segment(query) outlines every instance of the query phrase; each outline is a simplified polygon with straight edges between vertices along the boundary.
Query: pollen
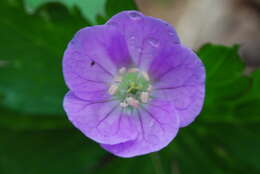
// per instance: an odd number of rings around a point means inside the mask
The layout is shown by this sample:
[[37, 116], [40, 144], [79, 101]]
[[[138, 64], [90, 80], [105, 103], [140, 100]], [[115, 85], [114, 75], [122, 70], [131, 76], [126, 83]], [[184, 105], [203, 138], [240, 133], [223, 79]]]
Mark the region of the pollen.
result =
[[131, 73], [138, 72], [140, 70], [137, 68], [131, 68], [127, 71]]
[[122, 80], [122, 76], [115, 76], [114, 78], [114, 82], [121, 82]]
[[135, 108], [137, 108], [139, 105], [139, 101], [132, 97], [127, 97], [126, 100], [127, 104]]
[[148, 72], [142, 72], [142, 74], [145, 80], [149, 81], [150, 79], [148, 74], [146, 73]]
[[120, 103], [120, 106], [123, 107], [127, 107], [128, 105], [129, 104], [125, 101], [124, 101]]
[[118, 86], [114, 84], [113, 85], [112, 84], [108, 90], [108, 93], [111, 95], [113, 95], [117, 92]]
[[149, 93], [147, 92], [142, 92], [140, 96], [140, 98], [143, 103], [147, 103], [149, 98]]
[[148, 92], [151, 92], [152, 90], [152, 85], [149, 85], [147, 89]]
[[123, 67], [119, 69], [119, 74], [121, 74], [121, 75], [125, 73], [126, 72], [126, 68], [124, 67]]

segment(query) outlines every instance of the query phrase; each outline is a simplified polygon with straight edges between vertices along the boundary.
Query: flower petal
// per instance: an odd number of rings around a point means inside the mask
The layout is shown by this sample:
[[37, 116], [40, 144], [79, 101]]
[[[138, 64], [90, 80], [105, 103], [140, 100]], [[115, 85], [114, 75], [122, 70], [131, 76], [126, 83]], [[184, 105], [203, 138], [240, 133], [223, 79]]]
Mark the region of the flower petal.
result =
[[64, 103], [64, 107], [69, 119], [73, 124], [76, 127], [88, 137], [99, 143], [111, 144], [115, 144], [124, 142], [132, 140], [137, 137], [137, 129], [134, 123], [133, 117], [129, 114], [125, 113], [119, 105], [118, 101], [113, 100], [89, 101], [83, 100], [74, 95], [72, 92], [67, 92], [69, 93], [65, 96]]
[[179, 118], [177, 114], [174, 110], [174, 106], [170, 102], [166, 102], [157, 100], [153, 100], [149, 105], [145, 106], [142, 110], [136, 111], [137, 113], [133, 116], [138, 118], [137, 122], [139, 126], [138, 131], [138, 137], [134, 140], [130, 140], [130, 141], [113, 145], [105, 144], [100, 144], [103, 148], [118, 156], [125, 157], [131, 157], [141, 155], [160, 150], [161, 149], [169, 144], [177, 134], [179, 127]]
[[107, 25], [111, 25], [116, 26], [119, 30], [123, 32], [124, 35], [127, 42], [129, 51], [134, 63], [140, 68], [146, 70], [146, 61], [150, 61], [160, 50], [162, 48], [166, 45], [179, 44], [180, 42], [179, 38], [174, 28], [169, 24], [159, 19], [147, 16], [145, 16], [141, 13], [136, 11], [125, 11], [120, 13], [119, 13], [111, 18], [107, 23]]
[[195, 53], [191, 50], [180, 45], [176, 45], [168, 48], [167, 47], [161, 55], [157, 57], [151, 65], [149, 71], [149, 73], [154, 82], [154, 96], [160, 98], [170, 101], [174, 102], [175, 107], [177, 111], [180, 116], [180, 126], [182, 127], [186, 126], [192, 122], [196, 118], [200, 112], [203, 104], [205, 92], [205, 71], [202, 63]]
[[117, 72], [119, 68], [130, 65], [131, 60], [128, 51], [126, 43], [123, 36], [115, 27], [106, 25], [102, 26], [87, 27], [81, 30], [76, 34], [74, 38], [70, 43], [64, 55], [63, 63], [63, 67], [64, 77], [67, 84], [70, 89], [73, 90], [74, 94], [81, 98], [88, 99], [88, 96], [91, 92], [96, 91], [107, 90], [109, 86], [108, 82], [109, 83], [113, 77]]

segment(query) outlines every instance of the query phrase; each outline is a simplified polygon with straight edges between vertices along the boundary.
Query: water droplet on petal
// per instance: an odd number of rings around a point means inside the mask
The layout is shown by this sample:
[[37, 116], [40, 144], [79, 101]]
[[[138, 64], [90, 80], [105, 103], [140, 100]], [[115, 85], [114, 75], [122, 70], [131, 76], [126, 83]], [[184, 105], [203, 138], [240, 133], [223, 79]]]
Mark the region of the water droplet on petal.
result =
[[141, 19], [141, 15], [137, 12], [129, 12], [128, 14], [131, 19], [133, 20], [137, 20]]
[[110, 21], [112, 22], [109, 22], [106, 24], [112, 26], [117, 27], [118, 25], [118, 23], [116, 22]]
[[154, 47], [158, 47], [160, 44], [158, 40], [153, 38], [150, 38], [149, 40], [148, 38], [148, 42]]
[[169, 35], [174, 36], [176, 34], [173, 32], [169, 32]]
[[142, 52], [142, 49], [141, 48], [137, 48], [137, 52], [140, 52], [138, 53]]
[[154, 126], [155, 123], [152, 121], [150, 121], [148, 125], [149, 128], [150, 126], [150, 128]]
[[134, 41], [136, 39], [135, 36], [130, 36], [129, 39], [130, 41]]

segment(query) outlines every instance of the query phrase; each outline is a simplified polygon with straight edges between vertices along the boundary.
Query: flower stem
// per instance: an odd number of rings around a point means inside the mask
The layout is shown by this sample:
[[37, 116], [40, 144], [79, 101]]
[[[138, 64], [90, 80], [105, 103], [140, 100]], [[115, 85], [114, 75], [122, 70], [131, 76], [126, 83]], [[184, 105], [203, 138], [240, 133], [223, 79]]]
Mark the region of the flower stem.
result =
[[153, 163], [154, 169], [155, 167], [156, 174], [164, 174], [162, 165], [160, 157], [160, 154], [157, 152], [151, 154], [151, 158]]

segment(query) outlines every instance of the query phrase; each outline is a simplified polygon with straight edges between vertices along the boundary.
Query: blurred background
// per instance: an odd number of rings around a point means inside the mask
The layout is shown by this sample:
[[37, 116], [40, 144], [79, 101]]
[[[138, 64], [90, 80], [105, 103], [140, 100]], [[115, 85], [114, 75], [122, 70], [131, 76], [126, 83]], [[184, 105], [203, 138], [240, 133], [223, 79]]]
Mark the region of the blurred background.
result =
[[228, 45], [237, 44], [241, 44], [242, 48], [243, 57], [247, 59], [252, 66], [260, 64], [260, 55], [259, 51], [260, 43], [260, 0], [180, 0], [136, 0], [137, 4], [140, 10], [146, 14], [160, 18], [161, 18], [173, 24], [181, 37], [183, 43], [188, 46], [197, 49], [203, 44], [210, 42]]
[[[0, 0], [0, 147], [0, 174], [52, 174], [56, 173], [71, 174], [110, 174], [144, 173], [151, 174], [200, 174], [204, 173], [219, 174], [260, 174], [260, 72], [259, 68], [260, 64], [260, 0], [126, 0], [122, 1], [110, 0]], [[63, 80], [61, 63], [64, 50], [76, 31], [86, 26], [102, 24], [115, 14], [123, 10], [139, 10], [145, 14], [163, 19], [174, 25], [183, 43], [196, 51], [204, 63], [207, 71], [207, 81], [205, 105], [202, 112], [196, 121], [188, 127], [182, 128], [173, 142], [160, 152], [129, 159], [118, 158], [101, 149], [98, 144], [86, 138], [69, 123], [62, 107], [62, 101], [67, 89]]]

